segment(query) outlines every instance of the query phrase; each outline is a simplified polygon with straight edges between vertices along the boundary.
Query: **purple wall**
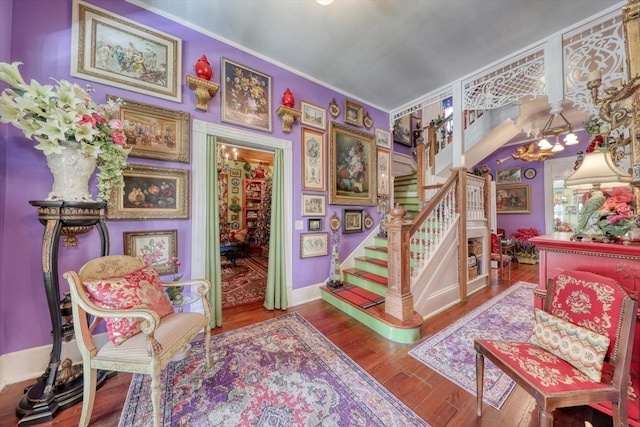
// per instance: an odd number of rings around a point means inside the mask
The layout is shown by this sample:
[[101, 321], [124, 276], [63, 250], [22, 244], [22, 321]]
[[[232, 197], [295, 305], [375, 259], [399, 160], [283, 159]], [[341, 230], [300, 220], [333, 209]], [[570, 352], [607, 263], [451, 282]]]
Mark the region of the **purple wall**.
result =
[[[44, 156], [33, 148], [34, 142], [23, 137], [20, 131], [3, 123], [0, 127], [0, 212], [0, 258], [2, 262], [0, 277], [0, 354], [49, 344], [51, 326], [44, 293], [41, 269], [41, 242], [44, 229], [38, 222], [36, 209], [29, 205], [30, 200], [43, 199], [49, 193], [52, 181]], [[208, 103], [208, 112], [196, 111], [194, 94], [183, 84], [182, 104], [70, 77], [70, 61], [72, 1], [66, 0], [0, 0], [2, 5], [0, 53], [1, 61], [22, 61], [21, 71], [26, 80], [35, 79], [42, 83], [48, 82], [51, 77], [91, 84], [95, 88], [94, 99], [100, 103], [109, 94], [172, 109], [187, 111], [196, 119], [220, 124], [221, 93]], [[326, 107], [333, 98], [343, 107], [344, 96], [234, 48], [120, 0], [95, 0], [90, 3], [182, 39], [182, 74], [193, 74], [193, 65], [202, 54], [206, 54], [214, 70], [213, 81], [220, 83], [220, 58], [225, 57], [261, 71], [272, 77], [273, 137], [292, 140], [294, 149], [294, 205], [293, 220], [306, 219], [301, 217], [300, 125], [296, 122], [290, 134], [281, 132], [281, 120], [275, 113], [285, 89], [290, 87], [296, 98], [296, 108], [301, 99]], [[166, 220], [162, 221], [108, 221], [112, 254], [123, 253], [123, 231], [178, 229], [178, 254], [188, 270], [191, 243], [191, 220]], [[330, 257], [299, 259], [299, 231], [293, 230], [293, 287], [297, 289], [323, 281], [328, 276]], [[84, 262], [99, 255], [99, 239], [96, 231], [80, 236], [78, 248], [60, 248], [59, 271], [78, 269]], [[346, 255], [359, 244], [364, 234], [342, 235], [340, 252]], [[388, 113], [365, 106], [376, 127], [388, 128]], [[131, 158], [131, 163], [190, 169], [190, 165]], [[328, 218], [335, 211], [341, 214], [343, 206], [328, 206], [323, 227], [328, 232]], [[374, 207], [366, 207], [374, 219], [379, 219]], [[61, 291], [68, 287], [61, 277]], [[91, 186], [96, 194], [94, 179]]]
[[[544, 180], [544, 162], [525, 162], [520, 160], [510, 159], [499, 165], [495, 161], [508, 157], [515, 151], [517, 145], [501, 148], [479, 163], [475, 167], [489, 166], [491, 170], [491, 175], [495, 178], [495, 173], [497, 169], [516, 167], [521, 167], [523, 174], [526, 169], [531, 168], [536, 170], [536, 176], [532, 179], [522, 178], [522, 184], [530, 185], [530, 200], [531, 212], [528, 214], [497, 214], [497, 228], [504, 228], [507, 236], [519, 228], [527, 228], [534, 227], [539, 230], [542, 235], [545, 231], [545, 221]], [[589, 136], [585, 131], [575, 132], [580, 142], [578, 145], [570, 146], [553, 158], [559, 158], [570, 157], [575, 158], [578, 151], [584, 151], [589, 144]], [[498, 184], [497, 188], [501, 188]]]

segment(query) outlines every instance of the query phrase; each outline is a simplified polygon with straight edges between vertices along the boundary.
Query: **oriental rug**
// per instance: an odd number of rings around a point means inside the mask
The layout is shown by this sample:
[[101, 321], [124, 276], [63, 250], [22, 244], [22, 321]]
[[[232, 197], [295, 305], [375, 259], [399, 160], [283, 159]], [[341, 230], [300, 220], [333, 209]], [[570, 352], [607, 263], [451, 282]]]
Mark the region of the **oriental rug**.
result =
[[[513, 341], [526, 341], [530, 338], [534, 325], [534, 299], [533, 292], [535, 284], [520, 281], [466, 315], [448, 327], [422, 342], [408, 352], [409, 354], [436, 372], [473, 395], [476, 396], [476, 384], [474, 339], [508, 340]], [[485, 359], [484, 386], [483, 400], [491, 406], [499, 410], [515, 386], [514, 382], [491, 362]]]
[[264, 301], [266, 289], [266, 284], [268, 268], [268, 258], [260, 256], [254, 256], [246, 258], [237, 258], [235, 267], [230, 265], [222, 269], [221, 275], [222, 281], [222, 308], [228, 308], [260, 301]]
[[[211, 368], [206, 367], [202, 340], [193, 342], [191, 353], [184, 360], [170, 363], [162, 372], [162, 426], [382, 426], [429, 426], [296, 312], [279, 317], [239, 329], [212, 336], [211, 347]], [[151, 426], [150, 376], [134, 374], [118, 426]]]

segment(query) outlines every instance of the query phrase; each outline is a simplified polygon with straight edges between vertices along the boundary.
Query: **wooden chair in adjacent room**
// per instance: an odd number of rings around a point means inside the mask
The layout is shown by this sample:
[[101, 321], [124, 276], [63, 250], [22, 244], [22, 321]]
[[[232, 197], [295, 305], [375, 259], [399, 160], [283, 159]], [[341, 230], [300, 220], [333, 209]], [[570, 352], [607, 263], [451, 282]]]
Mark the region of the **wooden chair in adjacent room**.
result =
[[535, 308], [535, 326], [531, 339], [527, 343], [505, 341], [475, 340], [477, 388], [477, 416], [482, 417], [484, 358], [490, 360], [536, 400], [539, 410], [540, 426], [553, 427], [553, 411], [558, 408], [607, 403], [611, 403], [614, 427], [628, 426], [628, 390], [634, 333], [638, 305], [614, 279], [588, 272], [567, 270], [561, 273], [554, 279], [549, 281], [543, 310]]
[[500, 237], [495, 233], [491, 233], [491, 260], [496, 262], [499, 269], [500, 280], [502, 281], [504, 277], [505, 268], [508, 275], [508, 283], [512, 282], [511, 281], [511, 270], [512, 254], [504, 253]]
[[[145, 264], [141, 258], [123, 255], [101, 257], [90, 261], [77, 272], [70, 271], [63, 274], [69, 283], [72, 302], [74, 332], [83, 361], [83, 403], [79, 426], [87, 426], [90, 420], [96, 393], [97, 370], [116, 371], [149, 374], [151, 378], [151, 389], [154, 427], [161, 424], [161, 370], [199, 333], [204, 331], [205, 361], [210, 366], [210, 305], [207, 297], [210, 287], [209, 280], [188, 280], [176, 282], [161, 282], [156, 270], [151, 266]], [[164, 287], [181, 286], [194, 287], [202, 302], [204, 313], [192, 312], [174, 312], [174, 307], [165, 294]], [[100, 347], [92, 335], [97, 322], [106, 320], [110, 340]], [[94, 317], [90, 324], [87, 314]]]

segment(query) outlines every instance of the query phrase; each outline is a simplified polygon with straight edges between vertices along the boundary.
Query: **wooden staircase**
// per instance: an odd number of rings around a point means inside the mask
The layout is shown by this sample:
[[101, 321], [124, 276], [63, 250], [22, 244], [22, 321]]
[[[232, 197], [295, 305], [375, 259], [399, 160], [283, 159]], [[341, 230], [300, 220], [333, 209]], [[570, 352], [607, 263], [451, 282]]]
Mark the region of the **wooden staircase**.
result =
[[[362, 308], [341, 296], [340, 288], [334, 289], [327, 286], [321, 286], [321, 295], [323, 299], [391, 341], [402, 343], [412, 343], [420, 339], [420, 328], [423, 323], [423, 318], [416, 311], [411, 318], [403, 321], [385, 313], [385, 302], [366, 308]], [[376, 236], [374, 240], [374, 245], [365, 247], [364, 256], [355, 258], [355, 268], [343, 269], [343, 288], [351, 286], [361, 288], [376, 295], [384, 297], [387, 293], [388, 277], [388, 265], [387, 238]], [[404, 177], [396, 178], [394, 185], [394, 199], [408, 210], [407, 218], [412, 213], [411, 219], [420, 210], [420, 203], [417, 199], [417, 188], [415, 175]]]

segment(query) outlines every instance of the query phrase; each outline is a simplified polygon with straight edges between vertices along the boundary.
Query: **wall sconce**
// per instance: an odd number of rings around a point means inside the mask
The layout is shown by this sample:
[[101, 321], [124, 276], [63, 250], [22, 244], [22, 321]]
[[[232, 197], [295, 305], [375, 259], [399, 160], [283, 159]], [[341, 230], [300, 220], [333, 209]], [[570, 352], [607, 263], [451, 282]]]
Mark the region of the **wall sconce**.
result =
[[282, 98], [282, 105], [277, 109], [276, 114], [282, 118], [282, 128], [283, 132], [289, 133], [293, 124], [297, 118], [301, 117], [301, 111], [293, 108], [295, 100], [289, 88], [287, 88]]
[[219, 85], [211, 81], [196, 77], [188, 74], [186, 77], [187, 84], [190, 89], [194, 91], [197, 103], [196, 108], [203, 111], [208, 111], [208, 101], [218, 93]]

